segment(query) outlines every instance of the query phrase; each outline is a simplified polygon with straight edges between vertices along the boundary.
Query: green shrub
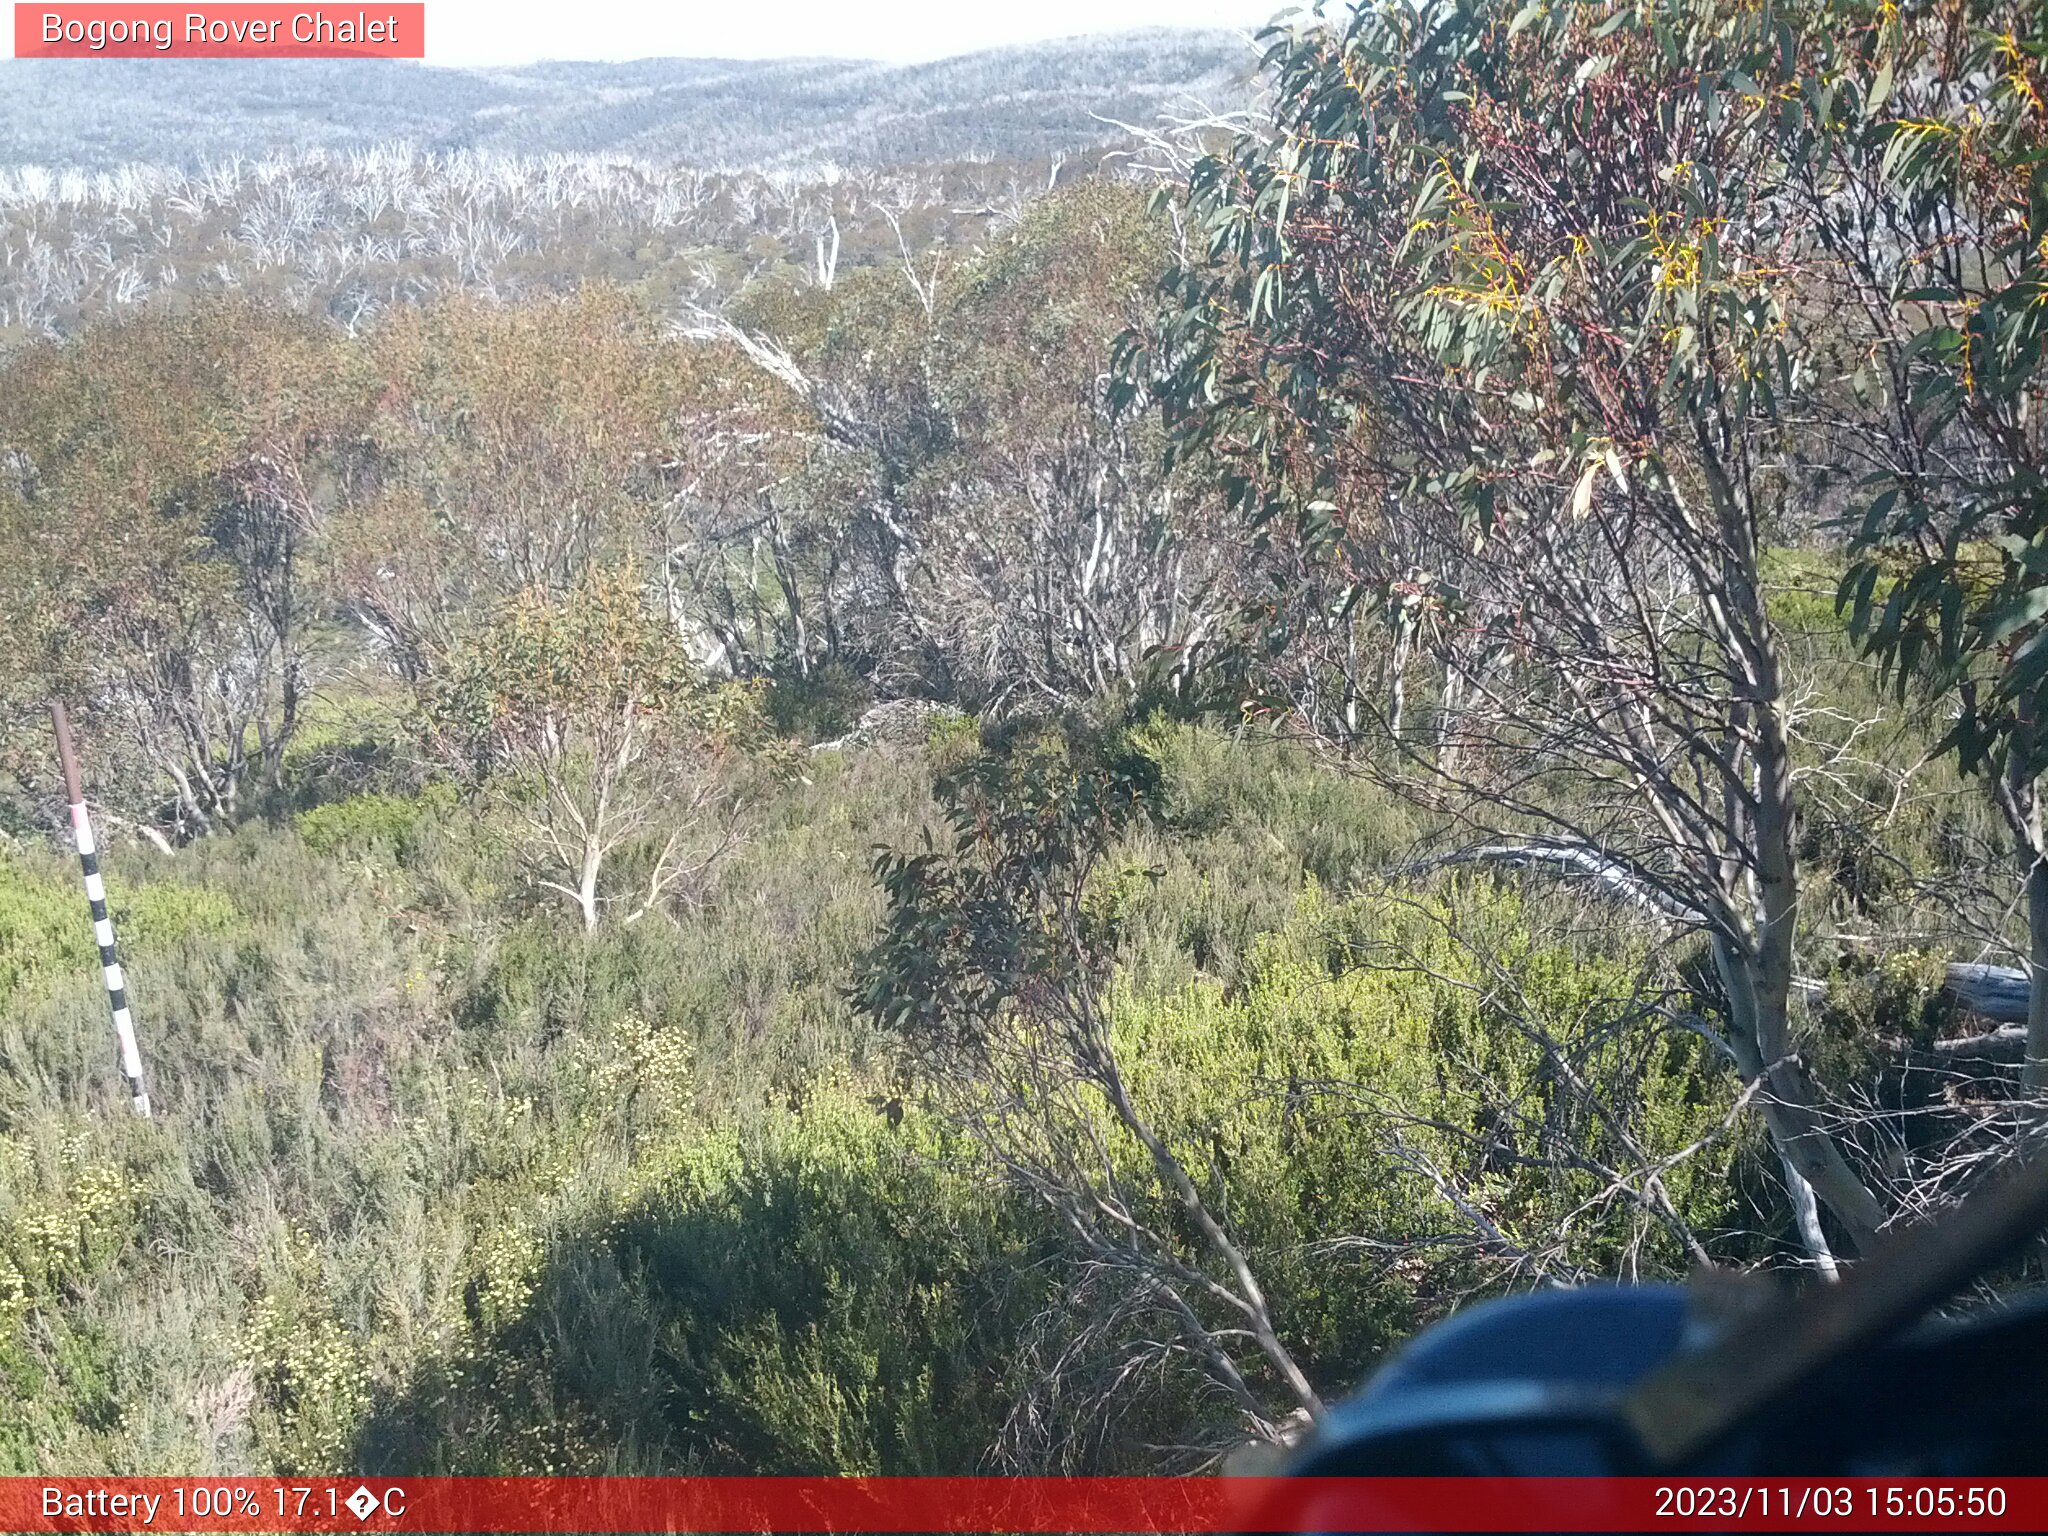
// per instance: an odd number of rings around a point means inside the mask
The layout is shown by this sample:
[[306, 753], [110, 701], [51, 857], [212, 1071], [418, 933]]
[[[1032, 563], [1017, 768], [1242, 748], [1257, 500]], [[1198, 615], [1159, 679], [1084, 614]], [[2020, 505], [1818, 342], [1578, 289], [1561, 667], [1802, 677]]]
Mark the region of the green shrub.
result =
[[[1311, 885], [1284, 926], [1256, 940], [1236, 990], [1203, 980], [1175, 994], [1119, 995], [1116, 1032], [1136, 1098], [1189, 1166], [1214, 1170], [1218, 1196], [1264, 1264], [1276, 1314], [1332, 1391], [1357, 1380], [1380, 1354], [1457, 1293], [1534, 1277], [1512, 1250], [1543, 1251], [1557, 1231], [1571, 1232], [1550, 1273], [1684, 1273], [1692, 1259], [1666, 1226], [1624, 1201], [1596, 1203], [1606, 1184], [1594, 1168], [1627, 1166], [1636, 1155], [1615, 1139], [1625, 1126], [1647, 1158], [1678, 1152], [1705, 1137], [1710, 1145], [1664, 1175], [1683, 1219], [1710, 1236], [1728, 1227], [1732, 1215], [1726, 1175], [1740, 1138], [1714, 1138], [1734, 1084], [1694, 1035], [1638, 1025], [1628, 1013], [1642, 955], [1617, 944], [1604, 953], [1533, 939], [1520, 900], [1476, 882], [1439, 901], [1366, 897], [1334, 902]], [[1423, 1171], [1430, 1168], [1489, 1212], [1509, 1243], [1491, 1248]], [[1603, 1093], [1606, 1117], [1560, 1079], [1562, 1063]], [[1343, 1252], [1401, 1254], [1399, 1262], [1341, 1261]]]
[[1140, 733], [1139, 741], [1159, 762], [1169, 788], [1163, 818], [1168, 829], [1206, 856], [1233, 841], [1240, 845], [1264, 843], [1284, 850], [1300, 869], [1332, 890], [1343, 890], [1375, 875], [1389, 863], [1406, 858], [1422, 832], [1417, 812], [1385, 791], [1304, 747], [1257, 733], [1238, 740], [1211, 729], [1159, 723]]
[[941, 772], [960, 765], [980, 747], [981, 725], [974, 715], [961, 710], [942, 708], [933, 711], [928, 721], [926, 747], [935, 769]]
[[30, 873], [15, 859], [0, 859], [0, 1001], [11, 997], [18, 988], [54, 969], [94, 965], [98, 959], [83, 893], [74, 883], [69, 889], [51, 876]]
[[[98, 953], [85, 894], [77, 878], [27, 867], [23, 861], [0, 857], [0, 1001], [34, 980], [97, 973]], [[177, 880], [158, 880], [132, 887], [110, 872], [106, 879], [109, 909], [124, 959], [129, 962], [196, 936], [227, 934], [240, 916], [235, 901], [217, 887]]]
[[284, 1473], [340, 1473], [349, 1469], [349, 1455], [370, 1404], [369, 1373], [359, 1340], [338, 1314], [328, 1294], [317, 1247], [310, 1233], [298, 1229], [287, 1234], [284, 1271], [252, 1303], [236, 1351], [236, 1363], [252, 1377], [264, 1409], [263, 1445], [271, 1464]]
[[40, 1150], [31, 1139], [19, 1136], [0, 1138], [0, 1325], [16, 1319], [38, 1298], [46, 1299], [108, 1266], [122, 1251], [134, 1232], [143, 1185], [124, 1163], [93, 1150], [88, 1132], [81, 1128]]
[[1836, 613], [1835, 594], [1842, 576], [1843, 558], [1836, 552], [1788, 546], [1772, 546], [1762, 551], [1761, 573], [1766, 584], [1766, 603], [1771, 620], [1789, 635], [1836, 639], [1846, 636], [1845, 619]]
[[370, 792], [298, 813], [292, 821], [308, 850], [320, 856], [362, 858], [378, 852], [404, 863], [414, 857], [426, 829], [449, 814], [457, 801], [453, 786], [438, 781], [414, 796]]
[[110, 889], [110, 907], [116, 918], [121, 943], [139, 955], [186, 940], [229, 935], [244, 918], [233, 898], [215, 886], [164, 880], [137, 887], [124, 901]]
[[466, 1473], [591, 1472], [922, 1473], [975, 1467], [1002, 1428], [1013, 1333], [1033, 1301], [1028, 1227], [915, 1110], [890, 1115], [852, 1082], [820, 1085], [798, 1112], [774, 1117], [753, 1131], [715, 1130], [675, 1145], [639, 1192], [619, 1207], [557, 1228], [523, 1314], [481, 1348], [387, 1405], [372, 1428], [364, 1453], [376, 1467], [453, 1469]]

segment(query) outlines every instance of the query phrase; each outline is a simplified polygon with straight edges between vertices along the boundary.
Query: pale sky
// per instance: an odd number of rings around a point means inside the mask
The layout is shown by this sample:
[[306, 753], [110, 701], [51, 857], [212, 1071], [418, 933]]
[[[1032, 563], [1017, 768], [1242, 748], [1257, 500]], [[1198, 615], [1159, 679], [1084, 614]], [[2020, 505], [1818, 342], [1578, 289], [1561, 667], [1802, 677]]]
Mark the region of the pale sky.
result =
[[878, 58], [894, 62], [921, 61], [1015, 43], [1157, 25], [1256, 28], [1280, 8], [1283, 0], [838, 0], [677, 0], [673, 3], [637, 3], [632, 0], [427, 0], [428, 63], [463, 65], [523, 63], [545, 58], [618, 60], [661, 56], [770, 57], [799, 55]]

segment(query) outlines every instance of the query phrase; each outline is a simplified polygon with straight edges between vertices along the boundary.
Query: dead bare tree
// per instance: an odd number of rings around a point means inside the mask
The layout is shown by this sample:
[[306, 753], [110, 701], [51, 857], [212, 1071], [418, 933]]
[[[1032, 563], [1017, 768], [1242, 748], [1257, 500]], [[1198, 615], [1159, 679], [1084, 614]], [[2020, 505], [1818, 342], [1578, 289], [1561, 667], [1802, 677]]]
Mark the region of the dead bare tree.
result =
[[[906, 257], [910, 296], [888, 283], [891, 320], [856, 357], [827, 345], [796, 353], [775, 339], [699, 309], [687, 334], [733, 348], [802, 405], [815, 465], [836, 478], [812, 506], [777, 495], [735, 520], [775, 577], [777, 613], [792, 626], [806, 599], [858, 631], [888, 686], [904, 675], [904, 691], [941, 690], [988, 709], [1096, 696], [1128, 684], [1154, 652], [1197, 648], [1218, 632], [1236, 603], [1238, 544], [1217, 518], [1201, 478], [1166, 468], [1155, 422], [1111, 409], [1110, 337], [1136, 313], [1159, 236], [1128, 189], [1088, 186], [1048, 201], [943, 290]], [[1048, 316], [1032, 274], [1054, 273], [1068, 302]], [[809, 565], [808, 584], [784, 579], [792, 565]], [[809, 544], [808, 559], [791, 560], [790, 547]]]

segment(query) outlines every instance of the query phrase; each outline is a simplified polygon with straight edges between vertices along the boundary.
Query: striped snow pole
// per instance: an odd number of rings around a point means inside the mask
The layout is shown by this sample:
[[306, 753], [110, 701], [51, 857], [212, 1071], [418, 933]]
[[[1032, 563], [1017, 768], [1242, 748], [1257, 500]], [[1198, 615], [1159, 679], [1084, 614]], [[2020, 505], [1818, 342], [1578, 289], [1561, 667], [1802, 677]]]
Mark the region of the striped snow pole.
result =
[[149, 1118], [151, 1105], [144, 1083], [142, 1062], [127, 999], [124, 974], [116, 955], [115, 940], [68, 722], [62, 703], [53, 705], [56, 737], [64, 776], [74, 837], [80, 860], [117, 1041], [120, 1070], [129, 1081], [135, 1113]]

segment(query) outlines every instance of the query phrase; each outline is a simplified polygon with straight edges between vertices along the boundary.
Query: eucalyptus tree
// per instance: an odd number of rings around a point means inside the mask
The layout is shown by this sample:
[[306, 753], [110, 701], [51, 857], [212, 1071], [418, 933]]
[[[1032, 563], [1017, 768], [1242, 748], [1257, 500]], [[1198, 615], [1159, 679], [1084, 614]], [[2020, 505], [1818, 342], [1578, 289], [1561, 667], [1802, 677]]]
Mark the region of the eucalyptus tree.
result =
[[[750, 504], [755, 491], [780, 473], [746, 442], [750, 418], [726, 379], [731, 360], [667, 337], [646, 309], [615, 291], [593, 288], [572, 298], [498, 307], [462, 297], [388, 315], [360, 345], [383, 390], [338, 499], [332, 542], [337, 583], [348, 608], [402, 675], [415, 680], [434, 669], [437, 653], [457, 640], [474, 614], [530, 590], [561, 595], [603, 568], [636, 558], [662, 588], [710, 502]], [[679, 627], [701, 617], [676, 610]]]
[[1803, 1062], [1792, 1009], [1801, 916], [1792, 691], [1766, 602], [1762, 561], [1786, 510], [1791, 445], [1824, 355], [1798, 282], [1817, 241], [1788, 185], [1811, 132], [1796, 106], [1825, 47], [1796, 8], [1691, 0], [1671, 4], [1387, 0], [1332, 22], [1311, 17], [1271, 38], [1274, 122], [1195, 166], [1183, 197], [1193, 256], [1168, 279], [1173, 314], [1156, 344], [1131, 346], [1129, 378], [1163, 400], [1181, 452], [1216, 465], [1237, 510], [1264, 539], [1274, 580], [1248, 640], [1273, 676], [1328, 680], [1333, 663], [1294, 651], [1305, 593], [1317, 619], [1385, 614], [1390, 645], [1423, 644], [1440, 670], [1429, 710], [1368, 700], [1391, 730], [1383, 769], [1489, 846], [1505, 845], [1584, 870], [1706, 941], [1719, 998], [1713, 1036], [1751, 1084], [1782, 1160], [1805, 1245], [1826, 1265], [1837, 1242], [1862, 1251], [1889, 1217], [1886, 1203]]
[[1828, 8], [1829, 70], [1805, 104], [1821, 131], [1799, 179], [1830, 261], [1816, 272], [1844, 331], [1844, 395], [1832, 416], [1858, 554], [1839, 593], [1856, 631], [1902, 687], [1921, 686], [1952, 717], [1941, 745], [1981, 782], [2008, 829], [2023, 888], [2030, 995], [2023, 1081], [2030, 1091], [2048, 1090], [2048, 856], [2039, 783], [2048, 759], [2048, 317], [2048, 47], [2037, 6], [1993, 0], [1950, 0], [1908, 10], [1845, 5]]
[[[427, 736], [445, 762], [473, 781], [519, 830], [518, 842], [535, 885], [571, 902], [587, 932], [616, 910], [629, 923], [660, 910], [727, 852], [734, 842], [731, 768], [759, 725], [749, 693], [702, 678], [671, 621], [649, 607], [644, 584], [629, 570], [596, 570], [560, 593], [535, 588], [516, 595], [472, 625], [444, 656], [425, 690]], [[629, 883], [616, 878], [620, 863], [638, 852]]]
[[309, 631], [320, 615], [319, 538], [329, 466], [365, 403], [360, 378], [330, 332], [314, 323], [248, 305], [210, 304], [184, 316], [144, 314], [94, 330], [74, 343], [35, 346], [11, 361], [0, 383], [0, 539], [10, 554], [0, 578], [10, 644], [0, 668], [12, 712], [36, 734], [49, 698], [67, 698], [101, 750], [116, 749], [122, 771], [107, 779], [136, 820], [157, 818], [191, 836], [237, 820], [251, 781], [281, 787], [284, 761], [316, 679]]

